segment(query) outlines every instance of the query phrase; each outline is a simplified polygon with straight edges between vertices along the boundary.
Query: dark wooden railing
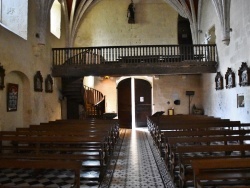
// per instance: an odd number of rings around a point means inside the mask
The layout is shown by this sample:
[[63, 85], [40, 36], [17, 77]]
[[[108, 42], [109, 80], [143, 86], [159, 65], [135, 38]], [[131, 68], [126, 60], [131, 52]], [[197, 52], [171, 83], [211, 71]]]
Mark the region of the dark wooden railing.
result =
[[85, 110], [85, 115], [84, 113], [85, 118], [89, 118], [87, 117], [94, 118], [102, 118], [102, 116], [105, 112], [105, 97], [101, 92], [97, 90], [84, 85], [84, 92]]
[[142, 46], [120, 46], [100, 47], [66, 48], [52, 48], [53, 58], [53, 66], [55, 67], [61, 65], [85, 65], [117, 63], [162, 63], [190, 61], [203, 62], [217, 62], [217, 54], [216, 45], [149, 45]]

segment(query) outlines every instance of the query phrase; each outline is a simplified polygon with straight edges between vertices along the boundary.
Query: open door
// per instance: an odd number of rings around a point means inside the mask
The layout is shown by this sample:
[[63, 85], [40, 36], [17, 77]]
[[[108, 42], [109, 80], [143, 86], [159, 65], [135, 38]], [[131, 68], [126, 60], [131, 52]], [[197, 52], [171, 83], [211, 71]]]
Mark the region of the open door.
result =
[[123, 80], [119, 83], [117, 88], [118, 98], [118, 116], [120, 123], [120, 127], [123, 128], [132, 128], [132, 115], [131, 96], [131, 78], [129, 78], [124, 80]]
[[147, 125], [147, 116], [151, 115], [152, 113], [151, 94], [151, 90], [152, 88], [149, 82], [145, 80], [139, 79], [135, 79], [135, 115], [136, 127], [146, 127]]

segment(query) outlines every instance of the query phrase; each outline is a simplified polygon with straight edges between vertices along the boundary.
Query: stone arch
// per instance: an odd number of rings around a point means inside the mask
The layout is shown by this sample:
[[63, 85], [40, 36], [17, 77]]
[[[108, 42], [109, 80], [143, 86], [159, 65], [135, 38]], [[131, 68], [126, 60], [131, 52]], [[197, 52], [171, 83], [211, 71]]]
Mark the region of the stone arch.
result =
[[18, 71], [12, 71], [6, 74], [6, 79], [5, 84], [7, 89], [9, 83], [19, 84], [18, 85], [18, 100], [17, 111], [9, 112], [7, 112], [7, 98], [6, 91], [3, 96], [5, 108], [2, 109], [4, 110], [2, 114], [4, 114], [3, 119], [3, 123], [1, 129], [4, 130], [15, 130], [16, 127], [27, 127], [31, 122], [31, 112], [32, 112], [30, 96], [31, 96], [31, 86], [32, 86], [29, 79], [25, 73]]

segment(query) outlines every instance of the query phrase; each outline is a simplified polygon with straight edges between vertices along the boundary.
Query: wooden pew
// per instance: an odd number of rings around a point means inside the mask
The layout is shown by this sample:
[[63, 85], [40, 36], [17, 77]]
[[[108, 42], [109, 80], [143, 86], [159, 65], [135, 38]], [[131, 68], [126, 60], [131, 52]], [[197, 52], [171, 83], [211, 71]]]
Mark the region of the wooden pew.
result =
[[209, 134], [204, 137], [197, 136], [193, 137], [169, 137], [168, 139], [169, 161], [167, 161], [169, 165], [169, 169], [172, 176], [174, 179], [174, 173], [178, 164], [178, 156], [176, 153], [176, 148], [179, 146], [190, 146], [195, 145], [193, 146], [200, 145], [224, 145], [241, 144], [245, 144], [245, 142], [250, 140], [250, 135], [248, 136], [226, 136], [222, 134], [222, 136], [219, 132], [218, 135], [214, 136], [209, 135]]
[[[162, 141], [161, 141], [164, 136], [166, 136], [164, 132], [174, 131], [178, 130], [185, 131], [185, 130], [200, 131], [214, 129], [218, 130], [219, 129], [242, 129], [246, 127], [250, 127], [250, 124], [242, 124], [238, 121], [231, 121], [227, 119], [223, 119], [204, 116], [184, 115], [179, 115], [175, 116], [160, 116], [160, 122], [156, 122], [158, 117], [148, 117], [148, 124], [152, 124], [151, 129], [151, 134], [156, 144], [158, 145], [159, 149], [162, 148]], [[165, 146], [163, 146], [164, 150]]]
[[226, 119], [210, 118], [212, 117], [206, 118], [205, 117], [194, 119], [194, 117], [187, 118], [186, 116], [180, 116], [180, 118], [172, 118], [175, 121], [169, 121], [171, 118], [167, 118], [159, 122], [154, 122], [154, 120], [149, 117], [148, 118], [148, 124], [149, 130], [155, 142], [159, 139], [161, 133], [165, 131], [176, 130], [184, 130], [205, 129], [223, 129], [221, 128], [228, 129], [241, 129], [245, 127], [249, 127], [250, 125], [250, 124], [242, 124], [238, 121], [230, 121]]
[[51, 130], [53, 135], [56, 131], [57, 133], [58, 134], [69, 134], [69, 132], [72, 136], [74, 134], [75, 136], [80, 134], [83, 136], [88, 136], [95, 137], [105, 135], [109, 144], [108, 146], [110, 150], [111, 153], [119, 137], [119, 130], [117, 129], [112, 129], [108, 126], [96, 127], [84, 127], [81, 125], [76, 124], [70, 125], [53, 125], [47, 124], [45, 125], [30, 125], [30, 127], [28, 128], [17, 128], [16, 131], [19, 132], [37, 132], [41, 134], [43, 132], [48, 132], [48, 134], [50, 134]]
[[[18, 150], [16, 154], [16, 147], [13, 147], [12, 153], [9, 146], [8, 153], [1, 153], [0, 158], [1, 163], [0, 167], [6, 167], [2, 165], [5, 160], [9, 160], [8, 164], [15, 164], [15, 166], [7, 165], [6, 168], [30, 168], [29, 164], [34, 166], [35, 168], [48, 169], [53, 169], [51, 168], [60, 169], [68, 169], [79, 170], [77, 174], [76, 178], [80, 179], [80, 172], [81, 170], [96, 169], [100, 172], [100, 176], [94, 180], [101, 181], [105, 172], [104, 166], [102, 164], [102, 155], [100, 151], [98, 151], [98, 155], [92, 153], [88, 150], [86, 151], [72, 146], [66, 150], [66, 147], [61, 146], [61, 148], [47, 148], [48, 144], [44, 149], [41, 146], [33, 148], [29, 147], [24, 148], [22, 145], [22, 151]], [[89, 166], [86, 161], [96, 161], [99, 160], [101, 164]], [[21, 161], [20, 160], [25, 162], [20, 165], [16, 164], [15, 161]], [[76, 163], [80, 163], [80, 169], [75, 167]], [[30, 139], [31, 143], [34, 144], [34, 142]], [[48, 140], [47, 136], [45, 139]], [[22, 144], [24, 143], [22, 139]], [[24, 141], [27, 143], [27, 140]], [[40, 144], [40, 139], [39, 142]]]
[[114, 140], [115, 143], [118, 138], [119, 138], [119, 125], [117, 120], [68, 120], [70, 121], [62, 120], [56, 120], [58, 121], [54, 121], [46, 123], [42, 123], [39, 125], [30, 125], [29, 129], [30, 128], [36, 128], [41, 130], [44, 129], [44, 130], [48, 128], [51, 129], [52, 126], [61, 126], [60, 129], [66, 129], [69, 126], [73, 128], [74, 127], [80, 127], [78, 128], [79, 132], [81, 129], [84, 130], [95, 131], [110, 131], [111, 135], [111, 136]]
[[[32, 136], [44, 136], [63, 137], [62, 140], [63, 140], [67, 137], [73, 137], [81, 139], [85, 138], [87, 140], [83, 143], [81, 143], [81, 147], [93, 149], [98, 149], [103, 150], [105, 158], [105, 162], [107, 163], [108, 161], [108, 157], [113, 154], [112, 153], [115, 145], [115, 142], [113, 138], [111, 138], [110, 133], [107, 131], [94, 131], [94, 132], [86, 130], [69, 129], [70, 128], [64, 129], [58, 129], [54, 127], [50, 129], [49, 128], [45, 129], [39, 129], [42, 127], [37, 127], [39, 128], [18, 128], [16, 132], [15, 133], [11, 132], [11, 134], [19, 135]], [[1, 134], [5, 134], [6, 137], [7, 133], [5, 132], [0, 133]], [[18, 141], [12, 141], [13, 144]], [[118, 139], [117, 137], [116, 140]]]
[[[53, 126], [49, 123], [44, 127], [41, 125], [37, 125], [32, 128], [17, 128], [17, 131], [0, 131], [0, 141], [4, 142], [5, 144], [1, 144], [1, 150], [0, 159], [5, 159], [14, 160], [18, 159], [33, 160], [42, 160], [46, 167], [46, 161], [60, 159], [70, 161], [81, 161], [81, 162], [85, 168], [91, 167], [100, 169], [100, 174], [99, 181], [101, 181], [108, 163], [108, 159], [110, 156], [110, 152], [107, 152], [108, 139], [106, 138], [110, 136], [110, 131], [107, 131], [108, 128], [113, 128], [112, 124], [107, 125], [107, 121], [104, 122], [105, 126], [99, 126], [103, 124], [98, 122], [98, 126], [88, 127], [82, 126], [68, 122], [62, 123], [63, 125], [58, 124]], [[95, 165], [91, 166], [83, 161], [94, 160], [100, 161], [100, 165]], [[6, 144], [6, 140], [13, 144]]]
[[178, 154], [178, 162], [179, 170], [178, 174], [179, 178], [179, 186], [181, 187], [185, 187], [187, 186], [187, 182], [191, 182], [192, 186], [193, 184], [193, 172], [191, 164], [191, 161], [198, 159], [207, 159], [228, 158], [235, 158], [250, 157], [250, 145], [244, 145], [241, 144], [237, 145], [212, 145], [206, 146], [208, 145], [202, 146], [197, 145], [187, 146], [177, 146], [176, 151]]
[[[237, 141], [238, 147], [245, 147], [243, 144], [244, 141], [249, 141], [249, 136], [245, 135], [250, 134], [250, 130], [244, 130], [245, 128], [249, 128], [250, 124], [242, 124], [238, 121], [231, 121], [227, 119], [223, 119], [204, 116], [183, 116], [168, 116], [153, 117], [155, 118], [148, 117], [147, 121], [149, 130], [154, 140], [166, 162], [169, 168], [172, 175], [174, 174], [174, 169], [179, 166], [178, 173], [180, 187], [184, 187], [189, 179], [192, 175], [190, 168], [191, 165], [188, 158], [182, 157], [182, 153], [176, 148], [187, 147], [193, 147], [197, 149], [196, 147], [206, 147], [210, 146], [214, 149], [218, 149], [216, 145], [210, 145], [217, 141], [221, 142], [220, 146], [225, 147], [231, 147], [231, 145], [227, 146], [227, 144], [231, 144], [230, 141]], [[193, 157], [219, 157], [215, 155], [214, 156], [212, 150], [206, 149], [209, 151], [191, 151], [188, 153], [194, 155]], [[221, 157], [228, 157], [228, 153], [232, 152], [224, 148], [226, 152], [220, 151], [216, 151], [221, 153]], [[242, 150], [240, 154], [237, 154], [241, 157], [245, 151], [245, 150], [241, 148]], [[203, 154], [199, 156], [194, 156], [198, 152], [201, 154]]]
[[203, 188], [204, 186], [205, 185], [201, 182], [208, 181], [212, 181], [213, 185], [213, 186], [220, 187], [226, 188], [224, 187], [229, 184], [231, 188], [235, 188], [235, 186], [240, 187], [249, 187], [250, 183], [250, 158], [223, 158], [221, 159], [195, 159], [191, 161], [192, 169], [193, 167], [194, 179], [194, 187], [197, 188]]
[[226, 122], [222, 121], [215, 122], [211, 122], [201, 121], [203, 122], [197, 121], [193, 121], [191, 122], [185, 122], [167, 125], [164, 124], [157, 126], [156, 127], [153, 134], [154, 136], [154, 140], [157, 140], [159, 136], [162, 132], [174, 130], [200, 130], [205, 129], [203, 130], [213, 129], [217, 129], [215, 130], [222, 129], [242, 129], [250, 126], [250, 124], [242, 124], [239, 122], [230, 121]]
[[64, 170], [66, 169], [73, 170], [75, 175], [75, 179], [73, 184], [72, 187], [80, 188], [80, 173], [82, 166], [81, 161], [72, 161], [66, 160], [68, 161], [62, 160], [46, 160], [46, 162], [45, 163], [44, 159], [38, 160], [40, 159], [31, 160], [33, 159], [24, 159], [20, 158], [16, 159], [6, 159], [0, 158], [0, 168], [13, 168], [32, 169], [59, 169]]
[[204, 130], [186, 131], [169, 131], [161, 132], [161, 136], [160, 134], [158, 141], [157, 139], [157, 144], [162, 157], [163, 157], [167, 165], [169, 161], [171, 153], [170, 152], [168, 142], [169, 138], [176, 137], [191, 137], [191, 138], [195, 137], [199, 137], [218, 136], [241, 136], [250, 134], [250, 130], [249, 129], [247, 130]]

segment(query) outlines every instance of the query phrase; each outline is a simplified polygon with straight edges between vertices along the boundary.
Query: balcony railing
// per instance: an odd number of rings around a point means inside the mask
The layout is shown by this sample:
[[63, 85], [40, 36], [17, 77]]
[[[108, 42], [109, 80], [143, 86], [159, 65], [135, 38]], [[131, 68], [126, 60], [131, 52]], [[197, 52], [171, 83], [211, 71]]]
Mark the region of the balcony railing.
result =
[[86, 65], [118, 63], [169, 63], [174, 62], [193, 61], [198, 63], [201, 62], [217, 62], [217, 54], [216, 45], [149, 45], [142, 46], [121, 46], [99, 47], [68, 48], [52, 48], [53, 58], [53, 65], [54, 67], [62, 65]]

